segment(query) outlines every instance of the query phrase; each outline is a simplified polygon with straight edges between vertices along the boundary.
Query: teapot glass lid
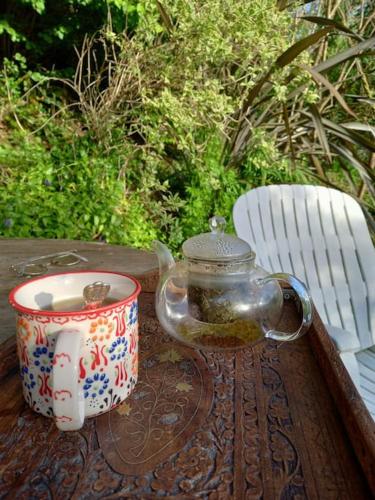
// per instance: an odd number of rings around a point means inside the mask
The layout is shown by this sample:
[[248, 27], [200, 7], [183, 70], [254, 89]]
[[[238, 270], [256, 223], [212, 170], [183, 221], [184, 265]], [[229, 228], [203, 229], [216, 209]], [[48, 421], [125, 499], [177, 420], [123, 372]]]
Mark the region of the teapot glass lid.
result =
[[225, 232], [226, 222], [224, 217], [218, 216], [214, 216], [209, 220], [209, 224], [211, 231], [210, 233], [204, 233], [193, 237], [184, 242], [182, 246], [182, 251], [186, 258], [193, 259], [215, 261], [244, 260], [245, 259], [254, 258], [255, 255], [248, 243], [234, 235], [226, 234]]

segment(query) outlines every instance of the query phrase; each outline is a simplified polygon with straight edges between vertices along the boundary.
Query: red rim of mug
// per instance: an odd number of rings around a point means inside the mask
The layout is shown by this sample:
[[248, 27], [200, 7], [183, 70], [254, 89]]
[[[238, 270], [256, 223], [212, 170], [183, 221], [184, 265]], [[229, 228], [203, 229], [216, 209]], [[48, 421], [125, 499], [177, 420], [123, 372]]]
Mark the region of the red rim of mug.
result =
[[[12, 307], [18, 311], [23, 313], [41, 316], [56, 317], [66, 316], [89, 315], [99, 312], [107, 311], [120, 306], [126, 305], [134, 300], [139, 294], [141, 290], [141, 285], [137, 279], [127, 274], [118, 272], [110, 271], [96, 270], [73, 271], [50, 274], [31, 279], [20, 284], [11, 290], [9, 297], [9, 302]], [[134, 283], [136, 287], [134, 292], [125, 298], [106, 306], [93, 309], [89, 309], [80, 311], [49, 311], [29, 308], [21, 305], [15, 299], [15, 294], [22, 288], [33, 282], [56, 276], [62, 276], [76, 274], [91, 274], [96, 273], [108, 274], [126, 277]]]

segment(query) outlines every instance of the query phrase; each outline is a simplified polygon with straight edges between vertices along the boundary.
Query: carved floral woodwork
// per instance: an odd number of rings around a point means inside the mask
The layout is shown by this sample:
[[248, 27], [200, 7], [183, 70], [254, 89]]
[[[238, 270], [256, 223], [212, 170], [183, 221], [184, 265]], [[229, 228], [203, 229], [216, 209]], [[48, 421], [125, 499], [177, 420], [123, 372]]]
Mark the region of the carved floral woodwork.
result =
[[126, 498], [147, 499], [156, 497], [185, 499], [202, 498], [209, 500], [279, 498], [283, 499], [322, 498], [358, 499], [370, 498], [364, 475], [355, 457], [353, 449], [316, 360], [308, 338], [280, 347], [275, 342], [264, 342], [255, 348], [230, 353], [193, 350], [173, 340], [162, 332], [154, 315], [152, 293], [141, 295], [139, 380], [133, 394], [117, 408], [95, 419], [88, 420], [80, 432], [60, 433], [50, 419], [36, 415], [22, 403], [21, 384], [12, 371], [3, 381], [3, 388], [8, 387], [12, 399], [2, 396], [0, 455], [1, 469], [0, 498], [104, 498], [109, 499]]

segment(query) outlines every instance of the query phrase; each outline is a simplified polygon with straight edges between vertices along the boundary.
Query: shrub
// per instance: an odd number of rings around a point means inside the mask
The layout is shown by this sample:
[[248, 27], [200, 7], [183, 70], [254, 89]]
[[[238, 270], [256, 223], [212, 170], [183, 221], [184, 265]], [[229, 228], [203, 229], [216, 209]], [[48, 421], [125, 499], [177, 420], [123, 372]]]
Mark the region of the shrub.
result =
[[[107, 24], [97, 36], [85, 38], [74, 77], [70, 79], [47, 78], [26, 68], [24, 60], [5, 62], [0, 91], [3, 140], [0, 149], [0, 222], [0, 235], [95, 239], [146, 247], [156, 238], [166, 241], [176, 252], [184, 239], [195, 233], [207, 230], [207, 219], [215, 213], [230, 217], [233, 204], [240, 193], [251, 187], [267, 183], [316, 181], [329, 183], [338, 178], [340, 188], [347, 180], [338, 167], [336, 156], [341, 141], [355, 141], [370, 152], [373, 147], [371, 139], [332, 121], [337, 109], [332, 103], [329, 84], [314, 87], [310, 79], [312, 55], [305, 50], [327, 39], [327, 34], [340, 27], [330, 25], [300, 39], [287, 50], [291, 33], [291, 15], [285, 11], [280, 12], [272, 0], [225, 2], [221, 0], [166, 0], [162, 2], [141, 0], [137, 3], [138, 23], [134, 33], [117, 33]], [[365, 164], [363, 179], [353, 174], [351, 166], [346, 166], [355, 186], [370, 179], [372, 174]], [[329, 120], [329, 152], [322, 129], [323, 118]], [[332, 157], [330, 171], [316, 159]], [[354, 150], [360, 166], [364, 152]], [[362, 54], [357, 43], [351, 50]], [[327, 110], [328, 115], [319, 114], [319, 109]], [[312, 156], [318, 161], [312, 165], [309, 161]], [[333, 92], [336, 102], [342, 103]]]
[[31, 66], [65, 69], [73, 68], [76, 62], [75, 47], [79, 48], [85, 36], [91, 35], [100, 29], [107, 23], [109, 14], [112, 28], [115, 32], [120, 32], [126, 29], [130, 31], [134, 29], [138, 19], [137, 0], [2, 0], [0, 8], [0, 56], [11, 58], [16, 52], [22, 52]]

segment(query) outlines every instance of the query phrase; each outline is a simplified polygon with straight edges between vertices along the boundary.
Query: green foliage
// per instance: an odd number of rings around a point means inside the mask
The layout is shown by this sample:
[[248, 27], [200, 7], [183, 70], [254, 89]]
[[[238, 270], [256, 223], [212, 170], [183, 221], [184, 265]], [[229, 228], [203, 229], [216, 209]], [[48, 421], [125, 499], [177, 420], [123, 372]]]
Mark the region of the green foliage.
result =
[[[309, 157], [323, 164], [325, 177], [318, 182], [336, 182], [340, 188], [347, 189], [348, 178], [355, 189], [363, 188], [358, 170], [368, 171], [367, 157], [359, 151], [357, 170], [348, 164], [348, 158], [338, 161], [335, 152], [343, 140], [370, 149], [368, 131], [355, 131], [363, 122], [345, 123], [346, 112], [329, 83], [334, 81], [335, 64], [323, 84], [312, 83], [310, 66], [327, 39], [328, 30], [305, 34], [291, 46], [291, 15], [286, 11], [278, 11], [273, 0], [236, 0], [167, 0], [161, 1], [137, 0], [66, 0], [59, 2], [28, 0], [27, 5], [42, 23], [41, 36], [23, 32], [10, 23], [2, 30], [11, 37], [10, 28], [25, 39], [14, 40], [15, 45], [25, 43], [38, 61], [45, 60], [46, 40], [54, 51], [61, 40], [62, 54], [85, 32], [92, 33], [95, 29], [72, 19], [87, 17], [102, 23], [110, 3], [113, 23], [106, 24], [95, 37], [85, 37], [74, 78], [60, 80], [57, 73], [43, 73], [27, 64], [24, 52], [4, 61], [0, 83], [0, 235], [98, 240], [148, 248], [155, 237], [166, 242], [176, 253], [186, 237], [208, 230], [208, 218], [214, 214], [223, 215], [230, 221], [233, 204], [239, 195], [252, 187], [273, 183], [303, 183], [318, 179]], [[121, 26], [126, 14], [133, 16], [133, 32], [118, 30], [115, 12]], [[72, 5], [74, 16], [49, 18], [55, 10]], [[356, 78], [345, 90], [357, 88], [366, 100], [362, 79]], [[365, 123], [368, 113], [362, 99], [356, 107]], [[367, 70], [371, 63], [363, 57], [360, 68]], [[348, 74], [353, 75], [355, 67], [348, 67]], [[350, 51], [358, 41], [350, 40]]]
[[27, 57], [29, 65], [63, 69], [68, 69], [74, 67], [76, 60], [75, 47], [80, 48], [85, 36], [90, 36], [100, 29], [108, 20], [109, 14], [112, 29], [117, 32], [127, 29], [132, 30], [136, 26], [138, 18], [137, 5], [137, 0], [2, 0], [0, 10], [0, 56], [12, 57], [16, 52], [22, 51]]
[[8, 22], [6, 19], [0, 19], [0, 36], [6, 37], [4, 36], [8, 35], [8, 36], [12, 42], [19, 42], [24, 41], [26, 40], [24, 36], [13, 28]]
[[50, 138], [48, 151], [38, 138], [27, 138], [23, 133], [12, 138], [17, 142], [0, 146], [0, 163], [7, 166], [7, 171], [3, 167], [0, 194], [1, 234], [8, 236], [82, 239], [86, 240], [103, 239], [109, 242], [124, 243], [142, 247], [149, 244], [157, 235], [156, 229], [149, 220], [142, 202], [135, 193], [128, 195], [125, 191], [123, 183], [118, 181], [116, 168], [119, 160], [117, 155], [107, 155], [87, 137], [72, 138], [67, 142], [66, 129], [63, 134], [55, 127]]

